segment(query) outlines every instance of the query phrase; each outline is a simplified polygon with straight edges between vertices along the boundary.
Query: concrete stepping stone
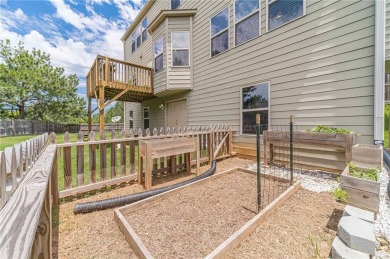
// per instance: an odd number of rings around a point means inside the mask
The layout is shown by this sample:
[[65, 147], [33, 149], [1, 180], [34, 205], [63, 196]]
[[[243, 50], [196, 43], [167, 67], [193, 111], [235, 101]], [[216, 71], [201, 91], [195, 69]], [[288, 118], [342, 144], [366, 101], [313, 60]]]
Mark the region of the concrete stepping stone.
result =
[[356, 250], [364, 253], [369, 254], [375, 256], [376, 240], [374, 233], [374, 228], [373, 224], [355, 217], [349, 216], [345, 216], [340, 219], [338, 230], [338, 237], [349, 247]]
[[335, 237], [335, 238], [332, 245], [332, 259], [369, 259], [370, 255], [350, 248], [342, 241], [337, 237]]
[[370, 223], [374, 223], [375, 216], [374, 213], [366, 210], [355, 207], [348, 205], [344, 208], [343, 216], [352, 216], [366, 221]]

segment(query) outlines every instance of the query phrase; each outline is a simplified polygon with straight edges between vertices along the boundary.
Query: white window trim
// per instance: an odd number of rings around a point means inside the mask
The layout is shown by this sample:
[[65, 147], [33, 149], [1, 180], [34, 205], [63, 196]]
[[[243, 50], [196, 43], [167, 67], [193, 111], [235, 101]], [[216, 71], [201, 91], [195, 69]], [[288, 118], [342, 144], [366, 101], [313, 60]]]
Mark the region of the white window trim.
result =
[[[270, 93], [271, 83], [270, 81], [261, 81], [263, 82], [259, 82], [251, 84], [250, 84], [240, 87], [240, 136], [255, 136], [255, 134], [253, 134], [243, 133], [242, 127], [243, 125], [243, 113], [244, 112], [268, 110], [268, 128], [269, 128], [271, 124], [270, 123], [271, 119], [270, 114], [271, 116], [270, 110], [271, 112], [271, 97]], [[267, 83], [268, 85], [268, 98], [269, 96], [268, 104], [268, 108], [264, 108], [248, 109], [244, 111], [243, 111], [242, 107], [243, 103], [242, 102], [242, 89], [245, 88], [262, 84], [264, 84]]]
[[[165, 66], [164, 68], [164, 57], [163, 53], [164, 55], [164, 36], [162, 35], [156, 39], [153, 43], [153, 53], [154, 57], [153, 61], [154, 69], [154, 73], [158, 73], [164, 70]], [[163, 48], [161, 54], [156, 55], [154, 52], [154, 47], [156, 42], [160, 40], [161, 38], [163, 42]], [[163, 62], [163, 66], [161, 70], [157, 71], [156, 70], [156, 58], [160, 56], [161, 55], [163, 55]]]
[[303, 12], [301, 16], [297, 17], [294, 19], [281, 25], [270, 30], [269, 29], [269, 5], [279, 0], [271, 0], [273, 1], [269, 2], [266, 1], [266, 20], [266, 32], [269, 32], [282, 27], [303, 17], [306, 15], [306, 9], [307, 7], [306, 0], [302, 0], [303, 2]]
[[[170, 45], [171, 51], [171, 67], [175, 67], [186, 68], [190, 67], [190, 60], [191, 56], [190, 52], [191, 44], [191, 37], [189, 29], [188, 31], [172, 31], [171, 34], [171, 47]], [[173, 51], [176, 50], [188, 50], [188, 57], [189, 65], [181, 66], [173, 65]], [[174, 48], [173, 45], [173, 33], [184, 33], [187, 32], [189, 37], [188, 38], [188, 48]]]
[[[234, 20], [233, 29], [233, 43], [234, 47], [243, 45], [244, 44], [260, 36], [261, 36], [261, 16], [262, 18], [261, 11], [261, 0], [259, 0], [259, 9], [258, 9], [254, 11], [237, 21], [236, 22], [235, 9], [235, 4], [236, 0], [234, 0], [233, 3], [233, 22]], [[236, 45], [235, 39], [236, 41], [236, 34], [235, 36], [236, 30], [236, 25], [242, 21], [248, 18], [256, 13], [257, 11], [259, 14], [259, 35], [240, 44]]]
[[[147, 129], [145, 127], [145, 120], [147, 119], [149, 122], [149, 127], [147, 128], [150, 128], [150, 107], [143, 107], [143, 123], [142, 121], [143, 125], [143, 129]], [[149, 109], [148, 110], [149, 117], [147, 118], [145, 118], [145, 109]]]
[[178, 5], [176, 9], [172, 9], [172, 0], [170, 0], [170, 10], [176, 10], [181, 6], [182, 2], [182, 0], [180, 0], [180, 4]]
[[[209, 34], [210, 38], [209, 42], [210, 44], [209, 53], [211, 58], [213, 58], [225, 53], [230, 50], [230, 5], [228, 5], [223, 8], [222, 8], [212, 16], [211, 17], [209, 20]], [[227, 28], [212, 36], [211, 33], [212, 24], [211, 22], [212, 18], [213, 18], [226, 9], [227, 7], [228, 9], [228, 24]], [[212, 39], [218, 36], [227, 30], [228, 32], [228, 49], [225, 51], [213, 56], [212, 53]]]

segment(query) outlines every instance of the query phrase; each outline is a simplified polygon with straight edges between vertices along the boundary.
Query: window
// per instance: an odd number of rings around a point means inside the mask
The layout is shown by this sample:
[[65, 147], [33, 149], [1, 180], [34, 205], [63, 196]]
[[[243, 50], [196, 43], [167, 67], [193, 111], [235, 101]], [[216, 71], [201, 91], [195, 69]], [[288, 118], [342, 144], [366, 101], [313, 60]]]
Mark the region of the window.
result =
[[133, 121], [134, 117], [133, 116], [133, 111], [129, 111], [129, 125], [130, 129], [133, 129], [134, 125], [133, 126]]
[[242, 88], [241, 92], [242, 102], [242, 121], [242, 134], [255, 134], [256, 116], [258, 114], [260, 114], [262, 129], [263, 130], [267, 129], [268, 125], [269, 117], [269, 82], [263, 83], [254, 86], [246, 87]]
[[289, 22], [303, 15], [304, 13], [304, 0], [268, 0], [268, 12], [267, 16], [268, 22], [268, 30], [271, 30]]
[[211, 55], [212, 57], [222, 53], [228, 50], [229, 48], [229, 8], [227, 7], [219, 13], [213, 17], [212, 17], [210, 21], [211, 31]]
[[147, 18], [145, 18], [142, 22], [142, 42], [145, 42], [147, 38], [148, 33], [147, 30]]
[[189, 66], [189, 32], [187, 31], [185, 32], [172, 32], [172, 65], [175, 66]]
[[154, 44], [154, 51], [155, 67], [155, 71], [156, 73], [164, 69], [163, 58], [163, 37], [161, 37], [155, 41]]
[[171, 0], [171, 8], [172, 10], [176, 10], [180, 5], [180, 0]]
[[144, 125], [144, 129], [148, 129], [149, 127], [149, 107], [144, 107], [143, 111]]
[[234, 5], [235, 9], [235, 46], [239, 45], [256, 37], [260, 35], [260, 4], [259, 0], [236, 0]]
[[132, 47], [132, 51], [133, 53], [136, 49], [136, 45], [135, 41], [136, 37], [135, 39], [135, 33], [133, 33], [131, 37]]
[[136, 37], [137, 47], [138, 49], [141, 45], [142, 42], [141, 33], [142, 35], [141, 30], [141, 24], [136, 30]]

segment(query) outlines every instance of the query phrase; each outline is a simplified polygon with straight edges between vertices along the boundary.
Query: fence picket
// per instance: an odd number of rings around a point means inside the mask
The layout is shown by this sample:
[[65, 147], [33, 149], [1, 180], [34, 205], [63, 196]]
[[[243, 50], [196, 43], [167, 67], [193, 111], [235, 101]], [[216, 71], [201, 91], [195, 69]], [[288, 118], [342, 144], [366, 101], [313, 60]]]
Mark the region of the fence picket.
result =
[[19, 143], [14, 145], [16, 156], [16, 176], [18, 180], [18, 183], [22, 181], [23, 179], [23, 160], [22, 145]]
[[[84, 164], [84, 146], [82, 145], [80, 145], [76, 147], [77, 157], [77, 186], [82, 186], [84, 183], [84, 169], [85, 171]], [[83, 142], [83, 133], [80, 131], [77, 135], [77, 141], [79, 142]]]
[[[65, 147], [64, 150], [63, 160], [64, 166], [64, 189], [68, 189], [72, 187], [72, 175], [71, 156], [71, 147]], [[64, 143], [70, 143], [70, 136], [68, 132], [66, 132], [64, 136]]]
[[[116, 152], [117, 154], [116, 147], [116, 143], [112, 142], [111, 145], [111, 179], [115, 178], [116, 176]], [[113, 130], [111, 132], [111, 139], [116, 139], [116, 132], [117, 131]]]
[[[90, 177], [89, 182], [96, 183], [96, 146], [95, 144], [91, 144], [90, 146], [89, 144], [89, 165]], [[89, 136], [90, 140], [91, 141], [95, 141], [95, 133], [92, 131], [91, 131]]]
[[[106, 145], [105, 143], [101, 143], [100, 146], [100, 180], [104, 180], [103, 181], [107, 179], [107, 158], [106, 149]], [[100, 139], [102, 140], [106, 140], [106, 135], [105, 131], [102, 131], [100, 134]]]
[[[121, 176], [125, 176], [126, 174], [126, 142], [121, 142], [120, 147], [120, 160], [121, 166], [120, 170], [121, 172]], [[123, 129], [121, 133], [121, 138], [125, 138], [125, 132]]]
[[6, 160], [5, 153], [0, 151], [0, 208], [2, 208], [4, 206], [8, 199], [6, 189], [6, 183], [7, 185], [6, 178]]

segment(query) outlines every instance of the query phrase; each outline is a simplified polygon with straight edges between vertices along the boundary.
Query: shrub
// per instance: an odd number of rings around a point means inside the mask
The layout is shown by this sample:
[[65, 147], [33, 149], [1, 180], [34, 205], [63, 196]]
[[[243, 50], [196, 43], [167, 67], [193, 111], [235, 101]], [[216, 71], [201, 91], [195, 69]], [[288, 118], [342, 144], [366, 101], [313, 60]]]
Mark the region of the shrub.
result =
[[332, 133], [338, 133], [347, 134], [352, 132], [352, 130], [346, 129], [337, 128], [329, 127], [322, 125], [318, 125], [311, 129], [308, 129], [305, 131], [310, 132], [315, 132]]

